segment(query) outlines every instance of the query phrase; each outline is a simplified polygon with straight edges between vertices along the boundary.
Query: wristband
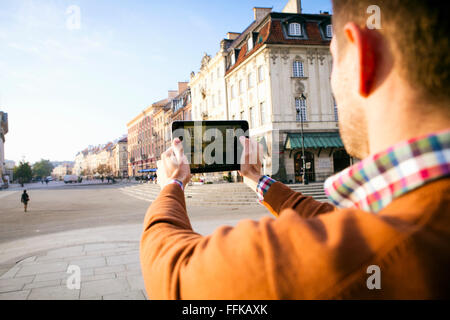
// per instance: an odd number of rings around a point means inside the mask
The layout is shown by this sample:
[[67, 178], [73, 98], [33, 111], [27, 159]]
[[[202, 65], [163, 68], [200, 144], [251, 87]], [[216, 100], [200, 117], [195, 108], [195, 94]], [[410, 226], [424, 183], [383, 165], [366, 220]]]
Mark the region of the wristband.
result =
[[168, 183], [169, 184], [175, 184], [179, 185], [182, 190], [184, 191], [184, 187], [182, 182], [179, 180], [175, 179], [171, 179]]

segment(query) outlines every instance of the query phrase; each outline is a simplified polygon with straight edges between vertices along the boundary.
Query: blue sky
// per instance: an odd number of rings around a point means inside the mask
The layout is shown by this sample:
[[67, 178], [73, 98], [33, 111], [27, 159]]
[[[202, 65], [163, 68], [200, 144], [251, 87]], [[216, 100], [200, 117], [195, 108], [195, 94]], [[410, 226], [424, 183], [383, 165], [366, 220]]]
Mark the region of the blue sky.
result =
[[[178, 81], [188, 81], [191, 70], [197, 73], [203, 53], [214, 54], [218, 51], [220, 42], [228, 31], [242, 32], [253, 20], [253, 7], [273, 7], [273, 11], [281, 11], [287, 0], [248, 0], [208, 1], [202, 0], [180, 1], [126, 0], [0, 0], [0, 110], [9, 113], [9, 132], [6, 136], [5, 159], [20, 161], [24, 156], [27, 161], [34, 162], [42, 158], [53, 160], [73, 160], [76, 152], [90, 145], [102, 144], [126, 134], [126, 123], [151, 103], [166, 97], [168, 89], [176, 89]], [[303, 0], [302, 5], [304, 13], [317, 13], [321, 10], [331, 12], [331, 0]], [[81, 29], [71, 30], [66, 25], [68, 17], [66, 10], [72, 5], [79, 6], [81, 15]]]

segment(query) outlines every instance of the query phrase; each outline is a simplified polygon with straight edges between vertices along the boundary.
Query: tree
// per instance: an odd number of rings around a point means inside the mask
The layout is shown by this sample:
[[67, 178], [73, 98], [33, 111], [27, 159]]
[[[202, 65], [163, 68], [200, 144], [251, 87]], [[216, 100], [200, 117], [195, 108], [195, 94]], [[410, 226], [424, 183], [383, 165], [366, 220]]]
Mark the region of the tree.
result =
[[41, 159], [41, 161], [37, 162], [33, 165], [33, 176], [35, 177], [39, 177], [43, 178], [44, 177], [50, 176], [52, 171], [54, 167], [50, 162], [51, 161], [47, 160]]
[[20, 182], [18, 183], [26, 183], [31, 181], [32, 177], [32, 170], [28, 162], [20, 162], [19, 166], [14, 167], [13, 174], [14, 178]]
[[110, 166], [109, 166], [105, 164], [102, 164], [98, 165], [98, 166], [96, 170], [97, 173], [101, 175], [109, 174], [111, 173], [111, 169]]

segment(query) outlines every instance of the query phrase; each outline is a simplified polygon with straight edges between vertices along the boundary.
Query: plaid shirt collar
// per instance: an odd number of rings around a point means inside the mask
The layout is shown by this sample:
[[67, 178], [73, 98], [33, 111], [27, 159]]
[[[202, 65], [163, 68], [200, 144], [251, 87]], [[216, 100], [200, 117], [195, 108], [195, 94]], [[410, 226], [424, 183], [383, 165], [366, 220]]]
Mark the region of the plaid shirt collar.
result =
[[353, 207], [376, 213], [385, 207], [396, 198], [433, 180], [450, 175], [450, 130], [446, 130], [423, 137], [414, 138], [397, 144], [382, 152], [372, 155], [339, 173], [325, 180], [325, 191], [331, 201], [338, 207], [347, 208]]

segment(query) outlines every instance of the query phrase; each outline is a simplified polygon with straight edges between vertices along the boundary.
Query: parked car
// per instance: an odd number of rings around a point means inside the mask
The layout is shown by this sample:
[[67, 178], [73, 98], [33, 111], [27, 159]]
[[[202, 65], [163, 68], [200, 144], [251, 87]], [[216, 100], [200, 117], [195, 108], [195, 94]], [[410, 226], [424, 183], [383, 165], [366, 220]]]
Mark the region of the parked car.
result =
[[44, 179], [48, 181], [53, 181], [53, 177], [51, 176], [49, 176]]

